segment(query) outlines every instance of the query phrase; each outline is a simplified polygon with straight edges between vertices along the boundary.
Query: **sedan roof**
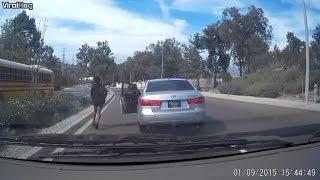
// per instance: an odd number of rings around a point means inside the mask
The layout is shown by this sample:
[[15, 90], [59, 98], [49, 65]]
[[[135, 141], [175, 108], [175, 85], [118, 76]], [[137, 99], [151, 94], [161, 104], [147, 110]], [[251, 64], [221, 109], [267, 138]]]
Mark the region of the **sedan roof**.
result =
[[149, 80], [149, 82], [162, 81], [175, 80], [182, 80], [187, 81], [187, 79], [181, 78], [164, 78], [160, 79], [155, 79]]

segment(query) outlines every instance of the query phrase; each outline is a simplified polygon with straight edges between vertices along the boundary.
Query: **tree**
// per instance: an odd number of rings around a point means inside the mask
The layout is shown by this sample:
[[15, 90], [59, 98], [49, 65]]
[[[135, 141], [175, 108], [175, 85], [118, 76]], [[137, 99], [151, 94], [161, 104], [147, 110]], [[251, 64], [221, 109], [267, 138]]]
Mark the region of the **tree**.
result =
[[312, 36], [314, 40], [311, 43], [311, 61], [315, 60], [317, 61], [316, 63], [320, 64], [320, 24], [318, 24], [315, 28], [314, 32], [313, 30], [313, 34]]
[[27, 64], [33, 64], [33, 60], [40, 50], [43, 45], [43, 40], [41, 37], [41, 32], [37, 29], [34, 18], [30, 18], [26, 13], [26, 11], [22, 11], [22, 12], [12, 19], [8, 20], [2, 25], [2, 29], [1, 33], [0, 42], [3, 46], [3, 47], [0, 53], [0, 57], [2, 58]]
[[162, 60], [162, 56], [163, 54], [164, 68], [164, 77], [183, 77], [184, 73], [182, 66], [183, 62], [182, 53], [182, 45], [174, 39], [166, 39], [163, 41], [158, 41], [147, 46], [145, 51], [139, 51], [135, 52], [133, 56], [128, 58], [126, 62], [121, 65], [122, 70], [121, 74], [122, 78], [128, 80], [131, 74], [131, 80], [135, 81], [151, 79], [160, 78], [161, 74]]
[[284, 62], [282, 57], [281, 56], [281, 51], [277, 45], [274, 45], [273, 49], [271, 53], [271, 56], [272, 62], [271, 62], [274, 68], [283, 68], [284, 66]]
[[287, 67], [298, 66], [303, 69], [305, 69], [305, 42], [302, 41], [291, 32], [288, 32], [286, 36], [287, 38], [287, 43], [288, 43], [284, 49], [283, 48], [282, 56], [285, 60], [284, 62]]
[[149, 79], [156, 78], [158, 77], [158, 73], [160, 73], [160, 71], [153, 71], [155, 67], [155, 65], [153, 61], [152, 62], [153, 57], [152, 53], [149, 51], [136, 51], [130, 62], [132, 61], [132, 68], [133, 76], [134, 76], [136, 80], [145, 80]]
[[155, 62], [154, 64], [160, 68], [160, 73], [161, 71], [162, 52], [163, 52], [164, 68], [164, 73], [163, 77], [181, 77], [183, 72], [181, 71], [180, 66], [180, 65], [182, 61], [182, 53], [181, 44], [173, 38], [174, 39], [166, 39], [163, 41], [159, 41], [155, 44], [151, 50], [153, 54]]
[[89, 72], [90, 75], [96, 75], [102, 77], [105, 81], [110, 80], [110, 77], [112, 77], [113, 71], [114, 65], [115, 67], [114, 59], [113, 55], [107, 41], [98, 41], [97, 43], [97, 47], [92, 47], [87, 44], [82, 45], [80, 49], [79, 47], [79, 52], [76, 54], [77, 60], [78, 65]]
[[197, 86], [200, 87], [200, 79], [204, 71], [205, 64], [203, 59], [200, 55], [200, 53], [198, 49], [195, 46], [191, 45], [185, 45], [183, 48], [183, 61], [182, 65], [183, 77], [188, 78], [197, 79]]
[[207, 66], [210, 70], [214, 79], [214, 89], [217, 85], [217, 77], [220, 72], [227, 72], [228, 66], [229, 68], [230, 58], [228, 54], [226, 54], [226, 47], [224, 42], [219, 32], [220, 24], [220, 22], [215, 23], [217, 24], [212, 24], [207, 26], [203, 31], [201, 35], [197, 34], [193, 35], [193, 39], [191, 42], [195, 47], [199, 47], [201, 49], [205, 49], [208, 51]]
[[242, 76], [244, 70], [248, 73], [254, 72], [255, 69], [251, 69], [256, 57], [262, 54], [264, 54], [268, 51], [270, 42], [272, 37], [272, 27], [268, 25], [268, 19], [264, 15], [263, 10], [254, 6], [250, 6], [246, 14], [241, 14], [238, 9], [234, 7], [228, 8], [223, 11], [222, 22], [220, 26], [220, 33], [223, 39], [226, 44], [232, 55], [236, 65], [239, 66], [240, 76]]
[[54, 55], [53, 56], [54, 50], [51, 46], [47, 46], [46, 44], [41, 50], [40, 65], [47, 67], [49, 69], [53, 70], [53, 71], [57, 70], [61, 70], [61, 62], [59, 58]]

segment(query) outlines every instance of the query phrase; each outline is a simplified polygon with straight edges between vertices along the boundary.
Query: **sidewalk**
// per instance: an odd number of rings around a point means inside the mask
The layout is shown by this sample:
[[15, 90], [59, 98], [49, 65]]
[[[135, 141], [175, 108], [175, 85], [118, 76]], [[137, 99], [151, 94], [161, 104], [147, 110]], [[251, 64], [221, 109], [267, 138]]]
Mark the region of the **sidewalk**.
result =
[[311, 102], [306, 105], [306, 103], [305, 102], [297, 101], [284, 100], [280, 99], [266, 98], [261, 97], [245, 96], [233, 95], [225, 94], [221, 94], [209, 92], [200, 92], [205, 96], [216, 98], [229, 100], [236, 101], [252, 103], [260, 104], [277, 106], [282, 107], [299, 109], [306, 110], [316, 111], [320, 111], [320, 104], [313, 103]]

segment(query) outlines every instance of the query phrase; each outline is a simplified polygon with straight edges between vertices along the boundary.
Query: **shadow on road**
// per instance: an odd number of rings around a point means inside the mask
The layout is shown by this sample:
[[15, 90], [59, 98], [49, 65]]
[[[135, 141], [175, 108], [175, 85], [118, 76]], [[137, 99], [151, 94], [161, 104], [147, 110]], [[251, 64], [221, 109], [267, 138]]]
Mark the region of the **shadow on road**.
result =
[[228, 135], [232, 136], [272, 136], [287, 137], [296, 136], [307, 135], [320, 131], [320, 124], [310, 124], [306, 125], [292, 126], [290, 127], [278, 128], [266, 130], [258, 131], [244, 132], [232, 133]]
[[223, 122], [212, 118], [213, 117], [207, 117], [206, 120], [207, 120], [205, 123], [201, 124], [193, 124], [167, 125], [163, 125], [151, 126], [150, 129], [141, 133], [154, 134], [162, 134], [178, 136], [196, 136], [221, 133], [226, 130], [226, 128]]
[[120, 127], [125, 127], [134, 126], [134, 127], [138, 125], [138, 123], [136, 122], [129, 122], [127, 123], [111, 124], [103, 124], [99, 125], [99, 130], [104, 130]]

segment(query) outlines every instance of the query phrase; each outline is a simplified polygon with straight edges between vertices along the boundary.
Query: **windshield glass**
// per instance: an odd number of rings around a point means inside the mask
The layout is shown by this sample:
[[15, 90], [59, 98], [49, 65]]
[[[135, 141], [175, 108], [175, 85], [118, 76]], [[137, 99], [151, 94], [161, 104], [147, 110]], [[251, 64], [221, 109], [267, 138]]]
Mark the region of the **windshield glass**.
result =
[[194, 89], [191, 84], [187, 81], [179, 80], [169, 80], [167, 81], [159, 81], [149, 82], [146, 87], [146, 92], [164, 91], [171, 91], [188, 90], [194, 90]]
[[155, 0], [145, 1], [117, 0], [97, 0], [69, 1], [30, 0], [26, 1], [3, 1], [0, 6], [0, 157], [57, 162], [138, 162], [184, 160], [193, 157], [202, 158], [256, 151], [314, 142], [320, 137], [320, 3], [316, 0], [226, 0]]

